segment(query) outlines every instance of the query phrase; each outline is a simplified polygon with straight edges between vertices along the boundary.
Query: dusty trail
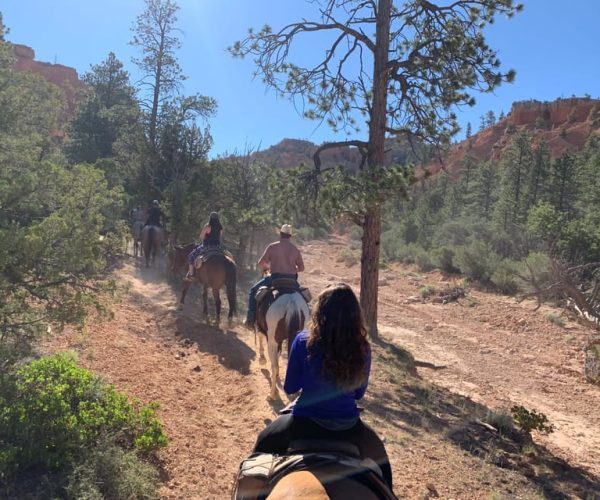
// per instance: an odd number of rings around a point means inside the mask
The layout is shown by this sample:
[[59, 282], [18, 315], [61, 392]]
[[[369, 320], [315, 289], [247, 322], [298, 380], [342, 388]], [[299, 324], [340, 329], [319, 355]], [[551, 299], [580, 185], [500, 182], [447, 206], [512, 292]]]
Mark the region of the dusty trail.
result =
[[72, 332], [51, 340], [51, 349], [79, 349], [81, 363], [101, 374], [109, 381], [145, 402], [158, 401], [161, 406], [159, 413], [170, 439], [170, 446], [160, 454], [166, 485], [160, 493], [165, 498], [226, 498], [241, 459], [249, 453], [258, 433], [275, 412], [265, 399], [268, 389], [268, 372], [259, 365], [253, 348], [253, 335], [240, 328], [224, 331], [201, 323], [199, 315], [199, 299], [191, 295], [182, 313], [175, 310], [176, 297], [162, 270], [140, 268], [129, 262], [120, 271], [119, 276], [130, 284], [130, 290], [122, 304], [116, 309], [114, 321], [91, 326], [87, 335]]
[[[267, 404], [269, 373], [267, 367], [259, 364], [253, 335], [240, 326], [222, 330], [201, 322], [198, 297], [190, 296], [183, 312], [175, 311], [179, 285], [171, 286], [160, 269], [143, 269], [131, 259], [117, 272], [120, 279], [131, 284], [112, 321], [89, 325], [85, 334], [69, 331], [48, 341], [49, 350], [76, 349], [82, 363], [140, 400], [160, 402], [159, 413], [172, 443], [160, 455], [165, 483], [161, 491], [162, 498], [227, 499], [238, 464], [250, 451], [258, 433], [284, 403]], [[464, 394], [493, 408], [520, 403], [548, 414], [558, 431], [545, 441], [555, 454], [600, 474], [600, 424], [597, 412], [600, 389], [584, 383], [581, 370], [583, 330], [571, 324], [568, 333], [549, 323], [541, 313], [498, 296], [475, 292], [477, 307], [405, 303], [423, 283], [436, 283], [442, 277], [434, 273], [422, 276], [399, 267], [382, 273], [380, 325], [385, 336], [409, 348], [417, 359], [429, 365], [419, 370], [421, 376], [455, 393]], [[423, 411], [442, 412], [447, 401], [438, 404], [401, 408], [408, 395], [389, 383], [385, 367], [375, 361], [365, 417], [383, 434], [391, 459], [399, 497], [423, 498], [434, 490], [446, 498], [488, 498], [497, 491], [514, 498], [536, 498], [538, 489], [521, 474], [494, 466], [484, 457], [475, 457], [457, 448], [442, 433], [434, 434], [416, 422]], [[311, 242], [302, 246], [308, 272], [303, 278], [315, 295], [328, 283], [344, 280], [358, 288], [358, 265], [348, 267], [336, 257], [348, 242], [336, 237], [327, 242]], [[239, 308], [242, 317], [246, 305], [243, 300]], [[285, 359], [281, 359], [280, 369], [285, 371]]]

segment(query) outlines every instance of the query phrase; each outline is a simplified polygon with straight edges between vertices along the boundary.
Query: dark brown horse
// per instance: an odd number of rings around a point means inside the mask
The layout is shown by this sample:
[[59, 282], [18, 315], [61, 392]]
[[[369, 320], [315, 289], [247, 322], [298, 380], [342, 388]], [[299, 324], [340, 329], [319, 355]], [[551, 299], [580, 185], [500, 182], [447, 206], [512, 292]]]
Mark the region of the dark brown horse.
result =
[[[236, 312], [236, 287], [237, 271], [235, 263], [229, 258], [222, 253], [212, 253], [195, 273], [194, 281], [203, 286], [203, 313], [205, 318], [208, 319], [208, 307], [207, 298], [208, 288], [212, 289], [216, 312], [216, 319], [218, 325], [220, 323], [221, 309], [220, 289], [225, 285], [229, 306], [228, 320], [230, 325]], [[183, 281], [182, 293], [179, 305], [180, 310], [183, 308], [184, 300], [193, 281]]]
[[150, 267], [150, 264], [153, 264], [156, 256], [156, 252], [159, 250], [163, 236], [163, 228], [156, 226], [145, 226], [142, 231], [142, 248], [146, 262], [146, 267]]

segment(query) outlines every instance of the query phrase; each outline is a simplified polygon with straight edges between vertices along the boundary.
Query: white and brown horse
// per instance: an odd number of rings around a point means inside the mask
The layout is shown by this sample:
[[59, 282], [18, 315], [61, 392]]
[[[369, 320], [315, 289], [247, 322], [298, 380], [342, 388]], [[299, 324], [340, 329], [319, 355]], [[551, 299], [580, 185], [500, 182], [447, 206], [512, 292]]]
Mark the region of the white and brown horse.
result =
[[[266, 335], [269, 356], [271, 367], [271, 388], [268, 400], [275, 400], [278, 395], [277, 384], [280, 384], [278, 360], [283, 341], [288, 340], [288, 355], [292, 343], [298, 333], [303, 330], [310, 313], [305, 299], [299, 291], [280, 294], [269, 306], [262, 300], [257, 309], [257, 325], [260, 332]], [[263, 338], [260, 334], [259, 341], [260, 362], [265, 364], [266, 360], [264, 354]], [[265, 313], [264, 307], [268, 307]]]

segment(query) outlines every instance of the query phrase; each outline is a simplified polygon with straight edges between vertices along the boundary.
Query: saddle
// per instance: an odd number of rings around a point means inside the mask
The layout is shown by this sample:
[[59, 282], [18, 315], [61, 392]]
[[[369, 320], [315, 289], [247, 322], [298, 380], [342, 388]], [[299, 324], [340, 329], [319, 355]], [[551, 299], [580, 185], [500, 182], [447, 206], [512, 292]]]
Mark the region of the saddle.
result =
[[396, 498], [383, 479], [381, 469], [372, 459], [360, 459], [358, 447], [344, 441], [324, 439], [300, 439], [290, 442], [287, 455], [280, 455], [264, 453], [254, 453], [241, 463], [232, 497], [233, 500], [252, 500], [265, 499], [280, 479], [293, 472], [307, 470], [316, 474], [324, 486], [345, 479], [351, 479], [360, 483], [368, 488], [381, 500], [392, 500]]
[[219, 247], [208, 246], [204, 249], [203, 253], [196, 258], [194, 262], [194, 266], [197, 270], [201, 268], [203, 264], [212, 258], [216, 256], [223, 256], [227, 260], [231, 261], [235, 266], [235, 262], [232, 254], [229, 252]]
[[295, 279], [291, 278], [277, 278], [272, 280], [272, 285], [260, 287], [257, 291], [255, 295], [257, 306], [257, 310], [256, 319], [258, 328], [261, 332], [266, 333], [266, 313], [270, 306], [279, 296], [290, 293], [299, 292], [308, 304], [312, 298], [310, 291], [307, 287], [301, 287]]

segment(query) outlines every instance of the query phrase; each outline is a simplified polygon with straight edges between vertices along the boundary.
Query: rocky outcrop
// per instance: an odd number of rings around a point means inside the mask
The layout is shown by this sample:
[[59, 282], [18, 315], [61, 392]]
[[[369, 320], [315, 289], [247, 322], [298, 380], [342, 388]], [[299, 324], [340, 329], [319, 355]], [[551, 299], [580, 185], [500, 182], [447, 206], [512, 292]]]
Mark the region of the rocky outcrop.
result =
[[600, 133], [600, 100], [588, 98], [569, 98], [548, 102], [534, 101], [523, 101], [514, 103], [508, 116], [492, 126], [453, 146], [443, 160], [430, 163], [426, 168], [430, 173], [438, 173], [443, 167], [454, 176], [458, 176], [463, 166], [464, 158], [468, 154], [479, 160], [499, 160], [506, 148], [510, 146], [512, 137], [517, 131], [527, 130], [531, 133], [534, 146], [543, 139], [548, 143], [552, 157], [556, 158], [566, 151], [576, 152], [582, 149], [590, 133]]
[[79, 79], [76, 69], [70, 67], [58, 64], [36, 61], [34, 50], [28, 46], [17, 44], [13, 44], [13, 50], [16, 57], [15, 68], [21, 71], [29, 71], [41, 76], [51, 83], [57, 86], [64, 92], [66, 105], [65, 113], [67, 117], [72, 115], [76, 107], [78, 98], [78, 93], [84, 86], [83, 82]]

